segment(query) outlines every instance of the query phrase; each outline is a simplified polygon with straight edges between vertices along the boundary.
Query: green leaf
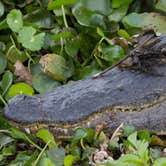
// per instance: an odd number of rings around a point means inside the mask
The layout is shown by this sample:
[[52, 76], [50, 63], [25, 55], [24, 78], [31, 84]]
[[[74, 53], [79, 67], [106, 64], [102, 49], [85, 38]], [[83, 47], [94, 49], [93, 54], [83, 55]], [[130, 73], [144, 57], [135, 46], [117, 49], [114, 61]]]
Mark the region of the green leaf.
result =
[[5, 135], [1, 135], [0, 133], [0, 149], [1, 149], [9, 144], [10, 144], [15, 141], [14, 140], [12, 137], [10, 137]]
[[64, 166], [72, 166], [74, 163], [76, 159], [76, 157], [72, 155], [67, 155], [64, 160]]
[[166, 158], [164, 157], [160, 158], [159, 158], [155, 160], [154, 165], [155, 166], [165, 166], [166, 164]]
[[7, 59], [5, 55], [6, 54], [3, 54], [0, 50], [0, 73], [1, 75], [4, 71], [7, 65]]
[[111, 65], [121, 59], [124, 55], [124, 51], [122, 47], [118, 45], [114, 45], [112, 46], [108, 46], [104, 48], [103, 49], [103, 59], [104, 59], [109, 62], [110, 62], [110, 66]]
[[67, 65], [66, 61], [62, 56], [55, 54], [48, 54], [44, 56], [43, 56], [40, 61], [40, 63], [42, 67], [43, 72], [47, 73], [48, 75], [56, 80], [61, 81], [66, 81], [72, 74]]
[[145, 140], [149, 142], [150, 142], [151, 138], [150, 132], [146, 130], [141, 130], [143, 131], [138, 131], [138, 136], [140, 140]]
[[76, 57], [80, 47], [80, 42], [79, 38], [76, 38], [72, 40], [67, 40], [65, 46], [65, 50], [66, 52], [69, 56], [74, 58], [75, 57]]
[[80, 128], [82, 127], [78, 128], [75, 130], [75, 133], [71, 143], [71, 146], [73, 149], [80, 140], [81, 139], [85, 138], [87, 135], [86, 129], [84, 128]]
[[144, 164], [144, 163], [137, 155], [133, 154], [127, 154], [123, 156], [118, 160], [127, 165], [131, 164], [129, 165], [131, 166], [143, 166]]
[[154, 31], [159, 33], [164, 34], [166, 33], [166, 20], [165, 22], [166, 17], [162, 15], [161, 15], [158, 13], [143, 13], [141, 14], [142, 20], [142, 28], [145, 29], [154, 29]]
[[24, 52], [19, 50], [13, 45], [8, 49], [7, 54], [8, 55], [6, 55], [8, 60], [13, 63], [14, 63], [18, 60], [22, 62], [26, 61], [28, 58]]
[[75, 75], [77, 79], [85, 79], [90, 78], [94, 75], [98, 73], [100, 70], [99, 70], [93, 66], [91, 65], [87, 66], [85, 66], [85, 67], [80, 69], [76, 71], [76, 75]]
[[21, 139], [27, 142], [26, 135], [26, 134], [22, 132], [17, 129], [13, 128], [11, 128], [11, 135], [12, 137], [17, 139]]
[[93, 27], [101, 27], [102, 29], [106, 29], [106, 25], [104, 21], [104, 16], [100, 14], [94, 12], [81, 5], [79, 2], [72, 10], [73, 15], [75, 16], [79, 24], [81, 25]]
[[97, 32], [101, 37], [105, 37], [104, 33], [101, 28], [97, 27]]
[[99, 0], [82, 0], [81, 2], [82, 6], [83, 6], [88, 9], [97, 13], [100, 13], [104, 15], [109, 15], [111, 11], [111, 7], [110, 0], [101, 0], [103, 1]]
[[37, 34], [36, 33], [36, 29], [32, 27], [23, 27], [19, 32], [18, 38], [19, 42], [21, 42], [24, 47], [30, 49], [32, 51], [36, 51], [40, 50], [44, 43], [45, 32], [44, 34], [44, 32]]
[[125, 5], [129, 5], [132, 1], [133, 0], [112, 0], [112, 6], [113, 8], [117, 8], [121, 7]]
[[7, 92], [13, 81], [13, 76], [12, 72], [8, 71], [6, 71], [3, 76], [2, 78], [1, 87], [3, 91], [2, 96], [5, 95], [6, 91]]
[[34, 91], [32, 87], [25, 83], [15, 83], [17, 84], [13, 84], [10, 88], [8, 94], [10, 99], [11, 98], [12, 98], [17, 95], [22, 94], [30, 95], [30, 96], [34, 94]]
[[0, 17], [3, 16], [4, 12], [4, 6], [2, 2], [0, 2]]
[[23, 25], [23, 20], [21, 11], [16, 9], [12, 9], [14, 10], [11, 10], [9, 14], [7, 16], [7, 23], [12, 31], [17, 32], [19, 32]]
[[166, 1], [164, 0], [158, 0], [157, 5], [156, 3], [155, 8], [160, 10], [164, 12], [166, 12]]
[[45, 93], [53, 89], [54, 88], [55, 88], [61, 85], [60, 82], [56, 81], [44, 73], [40, 72], [42, 73], [35, 74], [33, 77], [33, 81], [32, 79], [33, 86], [35, 89], [36, 90], [40, 93]]
[[39, 130], [36, 134], [36, 136], [43, 140], [45, 143], [49, 143], [47, 142], [51, 141], [48, 146], [51, 148], [56, 148], [57, 146], [56, 141], [55, 143], [54, 137], [49, 131], [45, 129], [43, 129]]
[[53, 148], [55, 149], [51, 149], [47, 151], [47, 155], [50, 160], [56, 165], [54, 166], [63, 166], [64, 162], [65, 154], [65, 149], [63, 148]]
[[76, 3], [78, 1], [76, 0], [58, 0], [54, 1], [50, 1], [48, 5], [48, 10], [52, 10], [60, 8], [62, 5], [65, 6], [72, 5]]
[[149, 143], [147, 141], [143, 140], [137, 140], [137, 132], [135, 132], [129, 136], [128, 139], [128, 140], [132, 145], [135, 149], [135, 154], [136, 152], [138, 156], [142, 159], [144, 163], [148, 163], [149, 158], [148, 155], [148, 149]]
[[39, 166], [57, 166], [48, 158], [42, 158], [39, 163]]
[[121, 20], [126, 14], [128, 10], [128, 5], [126, 4], [121, 7], [116, 9], [113, 9], [113, 10], [109, 16], [108, 17], [109, 21], [113, 21], [117, 22], [121, 21]]
[[129, 136], [130, 135], [136, 131], [135, 127], [131, 125], [125, 125], [123, 128], [123, 132], [125, 136]]
[[53, 18], [52, 18], [50, 13], [45, 9], [43, 8], [39, 8], [41, 9], [38, 9], [32, 12], [28, 13], [25, 15], [24, 16], [24, 21], [30, 23], [34, 24], [38, 26], [38, 28], [52, 28], [54, 26], [53, 22]]
[[141, 28], [142, 26], [142, 19], [140, 14], [136, 13], [130, 13], [130, 14], [124, 17], [122, 21], [125, 27], [128, 28], [134, 28], [132, 27], [137, 28]]
[[124, 29], [120, 29], [118, 32], [118, 34], [119, 36], [124, 38], [128, 40], [132, 39], [131, 38], [129, 34], [128, 35], [128, 31], [127, 33]]

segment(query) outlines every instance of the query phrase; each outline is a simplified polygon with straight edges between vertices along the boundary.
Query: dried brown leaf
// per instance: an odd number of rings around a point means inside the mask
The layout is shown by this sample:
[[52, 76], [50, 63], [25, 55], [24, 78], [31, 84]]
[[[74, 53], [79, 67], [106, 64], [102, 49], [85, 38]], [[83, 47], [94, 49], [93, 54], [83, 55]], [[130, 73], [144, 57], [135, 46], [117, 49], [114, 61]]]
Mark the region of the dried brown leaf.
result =
[[15, 67], [14, 75], [18, 77], [18, 81], [22, 81], [28, 83], [26, 84], [32, 85], [32, 76], [28, 69], [27, 70], [27, 66], [26, 68], [21, 61], [17, 60], [14, 65]]

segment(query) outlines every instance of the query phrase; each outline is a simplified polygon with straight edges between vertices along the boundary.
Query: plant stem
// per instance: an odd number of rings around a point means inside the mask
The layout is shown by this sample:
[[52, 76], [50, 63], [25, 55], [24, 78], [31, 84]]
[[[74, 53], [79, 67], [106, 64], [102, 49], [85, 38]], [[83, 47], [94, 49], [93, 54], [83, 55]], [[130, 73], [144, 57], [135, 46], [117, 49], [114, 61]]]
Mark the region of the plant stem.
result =
[[40, 159], [47, 147], [50, 143], [52, 141], [48, 141], [47, 143], [42, 150], [35, 161], [33, 165], [34, 166], [36, 166]]
[[8, 106], [7, 102], [5, 101], [1, 94], [0, 95], [0, 99], [6, 107], [7, 106]]
[[41, 148], [30, 139], [26, 136], [25, 137], [29, 143], [33, 145], [35, 147], [40, 150], [42, 150], [42, 148]]
[[65, 27], [68, 28], [68, 25], [65, 13], [64, 6], [62, 5], [61, 7], [62, 11], [63, 19]]

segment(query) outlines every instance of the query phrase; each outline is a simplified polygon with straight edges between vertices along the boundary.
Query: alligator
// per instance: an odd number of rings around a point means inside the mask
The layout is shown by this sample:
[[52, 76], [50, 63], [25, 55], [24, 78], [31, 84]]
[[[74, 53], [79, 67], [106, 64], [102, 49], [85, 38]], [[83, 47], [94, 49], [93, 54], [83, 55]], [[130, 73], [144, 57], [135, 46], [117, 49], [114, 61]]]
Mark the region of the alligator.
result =
[[[130, 51], [129, 56], [123, 62], [101, 74], [101, 76], [96, 78], [89, 78], [85, 80], [72, 81], [65, 85], [56, 88], [47, 93], [32, 96], [22, 95], [18, 95], [10, 100], [4, 110], [3, 115], [10, 123], [16, 127], [27, 130], [33, 133], [44, 127], [48, 129], [57, 136], [71, 136], [76, 128], [80, 127], [87, 127], [94, 128], [98, 125], [104, 123], [104, 130], [108, 131], [116, 129], [121, 123], [127, 124], [131, 124], [139, 130], [142, 129], [146, 129], [155, 132], [164, 132], [166, 128], [166, 65], [165, 61], [166, 51], [166, 33], [158, 37], [155, 36], [148, 38], [143, 36], [139, 45], [139, 46]], [[123, 64], [132, 59], [132, 65], [127, 65], [132, 68], [123, 69], [118, 66], [123, 66]], [[154, 71], [161, 74], [152, 74]], [[135, 71], [135, 65], [137, 69]], [[153, 71], [152, 73], [148, 71]]]

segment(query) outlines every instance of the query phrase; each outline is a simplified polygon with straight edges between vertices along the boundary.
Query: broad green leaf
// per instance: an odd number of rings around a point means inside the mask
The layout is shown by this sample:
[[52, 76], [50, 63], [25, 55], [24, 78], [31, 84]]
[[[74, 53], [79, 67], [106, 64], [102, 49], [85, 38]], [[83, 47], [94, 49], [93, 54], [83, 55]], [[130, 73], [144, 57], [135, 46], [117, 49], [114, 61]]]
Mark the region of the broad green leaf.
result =
[[39, 163], [39, 166], [56, 166], [50, 159], [45, 157], [46, 158], [42, 158]]
[[112, 0], [112, 6], [113, 8], [117, 8], [121, 7], [125, 5], [129, 5], [132, 1], [133, 0]]
[[111, 11], [111, 7], [110, 0], [101, 0], [103, 1], [99, 0], [82, 0], [81, 3], [84, 7], [92, 11], [106, 15], [109, 15]]
[[128, 40], [132, 39], [131, 38], [127, 31], [123, 30], [125, 29], [120, 29], [118, 32], [118, 34], [119, 36], [124, 38]]
[[137, 140], [137, 132], [135, 132], [128, 137], [128, 141], [132, 144], [135, 149], [135, 153], [137, 153], [137, 155], [141, 158], [144, 163], [148, 163], [149, 158], [148, 155], [148, 150], [149, 142], [148, 142], [144, 140]]
[[8, 92], [9, 98], [12, 98], [17, 95], [22, 94], [30, 95], [30, 96], [34, 94], [34, 91], [32, 87], [25, 83], [15, 83], [17, 84], [13, 84], [10, 88]]
[[83, 68], [76, 71], [76, 75], [75, 75], [77, 79], [86, 79], [91, 77], [99, 72], [101, 70], [99, 70], [93, 66], [89, 65], [90, 66], [83, 67]]
[[6, 19], [4, 19], [4, 20], [0, 22], [0, 30], [7, 29], [8, 27], [8, 25]]
[[43, 129], [39, 130], [36, 134], [36, 136], [43, 140], [46, 144], [47, 143], [50, 141], [49, 145], [47, 145], [51, 148], [56, 148], [57, 146], [56, 141], [55, 143], [54, 137], [49, 131], [45, 129]]
[[80, 25], [95, 27], [100, 27], [104, 29], [106, 29], [106, 25], [104, 21], [104, 16], [100, 14], [96, 13], [95, 12], [88, 9], [83, 6], [79, 3], [76, 5], [75, 6], [72, 11], [74, 16], [75, 16], [77, 20]]
[[0, 17], [3, 16], [4, 12], [4, 6], [2, 2], [0, 2]]
[[135, 127], [131, 125], [125, 125], [123, 128], [123, 132], [125, 136], [129, 136], [130, 135], [136, 131]]
[[112, 46], [108, 46], [104, 48], [103, 49], [103, 59], [104, 59], [110, 63], [111, 65], [121, 59], [124, 55], [124, 51], [122, 47], [118, 45], [114, 45]]
[[44, 43], [45, 32], [44, 34], [44, 32], [36, 34], [36, 29], [32, 27], [23, 27], [19, 33], [18, 38], [19, 42], [21, 42], [24, 47], [30, 49], [32, 51], [36, 51], [40, 50]]
[[7, 16], [7, 23], [12, 31], [17, 32], [19, 32], [23, 25], [23, 20], [21, 11], [16, 9], [12, 9], [14, 10], [11, 10], [9, 14]]
[[11, 137], [4, 135], [0, 134], [0, 149], [1, 149], [9, 144], [10, 144], [15, 141], [14, 140], [12, 137]]
[[166, 158], [164, 157], [156, 159], [153, 166], [165, 166], [166, 164]]
[[13, 81], [13, 75], [10, 71], [6, 71], [2, 77], [1, 86], [1, 87], [3, 91], [2, 95], [3, 95], [7, 92]]
[[8, 60], [13, 63], [14, 63], [18, 60], [22, 62], [26, 61], [28, 58], [25, 53], [19, 50], [13, 45], [8, 49], [8, 50], [6, 55]]
[[76, 159], [76, 157], [72, 155], [67, 155], [64, 160], [64, 166], [72, 166], [74, 163]]
[[35, 89], [36, 90], [40, 93], [45, 93], [53, 89], [54, 88], [55, 88], [61, 85], [60, 82], [56, 81], [50, 77], [46, 74], [41, 72], [42, 73], [35, 74], [33, 77], [33, 81], [32, 79], [33, 86]]
[[121, 21], [121, 20], [126, 14], [128, 10], [128, 5], [126, 4], [121, 7], [116, 9], [113, 9], [113, 10], [109, 16], [108, 17], [109, 21], [113, 21], [117, 22]]
[[125, 164], [131, 166], [143, 166], [144, 164], [143, 160], [140, 159], [139, 156], [138, 156], [134, 154], [127, 154], [123, 156], [118, 160]]
[[157, 5], [156, 3], [155, 8], [160, 10], [164, 12], [166, 12], [166, 1], [164, 0], [158, 0]]
[[27, 141], [26, 136], [26, 134], [22, 132], [17, 129], [13, 128], [11, 128], [11, 135], [12, 137], [17, 139], [21, 139], [25, 141]]
[[3, 148], [2, 153], [4, 156], [8, 156], [15, 155], [16, 150], [16, 146], [14, 144], [10, 144], [10, 145]]
[[6, 54], [3, 54], [0, 50], [0, 74], [3, 73], [7, 65], [7, 59], [5, 55]]
[[71, 147], [73, 148], [80, 140], [81, 139], [85, 138], [87, 135], [86, 129], [79, 127], [81, 128], [77, 128], [75, 131], [74, 136], [72, 140]]
[[62, 5], [65, 6], [72, 5], [76, 3], [78, 1], [76, 0], [53, 0], [55, 1], [50, 1], [48, 5], [48, 10], [52, 10], [60, 8]]
[[40, 63], [42, 67], [43, 72], [47, 73], [48, 75], [58, 81], [66, 81], [72, 74], [68, 67], [66, 63], [66, 61], [62, 56], [55, 54], [48, 54], [44, 56], [40, 59]]
[[24, 21], [30, 23], [36, 24], [39, 28], [52, 28], [54, 26], [53, 23], [53, 18], [52, 18], [50, 13], [46, 10], [43, 8], [39, 9], [38, 9], [30, 13], [27, 13], [24, 17]]
[[80, 47], [80, 42], [79, 38], [75, 38], [71, 40], [67, 40], [65, 46], [65, 50], [66, 52], [69, 56], [74, 58], [75, 57], [76, 57]]
[[46, 152], [48, 157], [55, 165], [56, 166], [63, 166], [64, 162], [65, 154], [65, 149], [63, 148], [53, 148], [55, 149], [51, 149]]
[[18, 153], [16, 157], [10, 164], [12, 166], [24, 166], [24, 164], [28, 161], [30, 157], [28, 153], [28, 151], [22, 151]]
[[138, 136], [140, 140], [145, 140], [149, 142], [150, 142], [151, 138], [150, 132], [146, 130], [140, 130], [142, 131], [138, 131]]
[[132, 27], [137, 28], [141, 28], [142, 26], [142, 18], [140, 14], [136, 13], [130, 13], [130, 14], [124, 17], [122, 21], [125, 27], [128, 28], [134, 28]]
[[161, 15], [158, 13], [142, 13], [141, 16], [142, 20], [142, 24], [141, 25], [143, 29], [154, 29], [154, 31], [162, 34], [166, 33], [166, 17], [162, 15]]

